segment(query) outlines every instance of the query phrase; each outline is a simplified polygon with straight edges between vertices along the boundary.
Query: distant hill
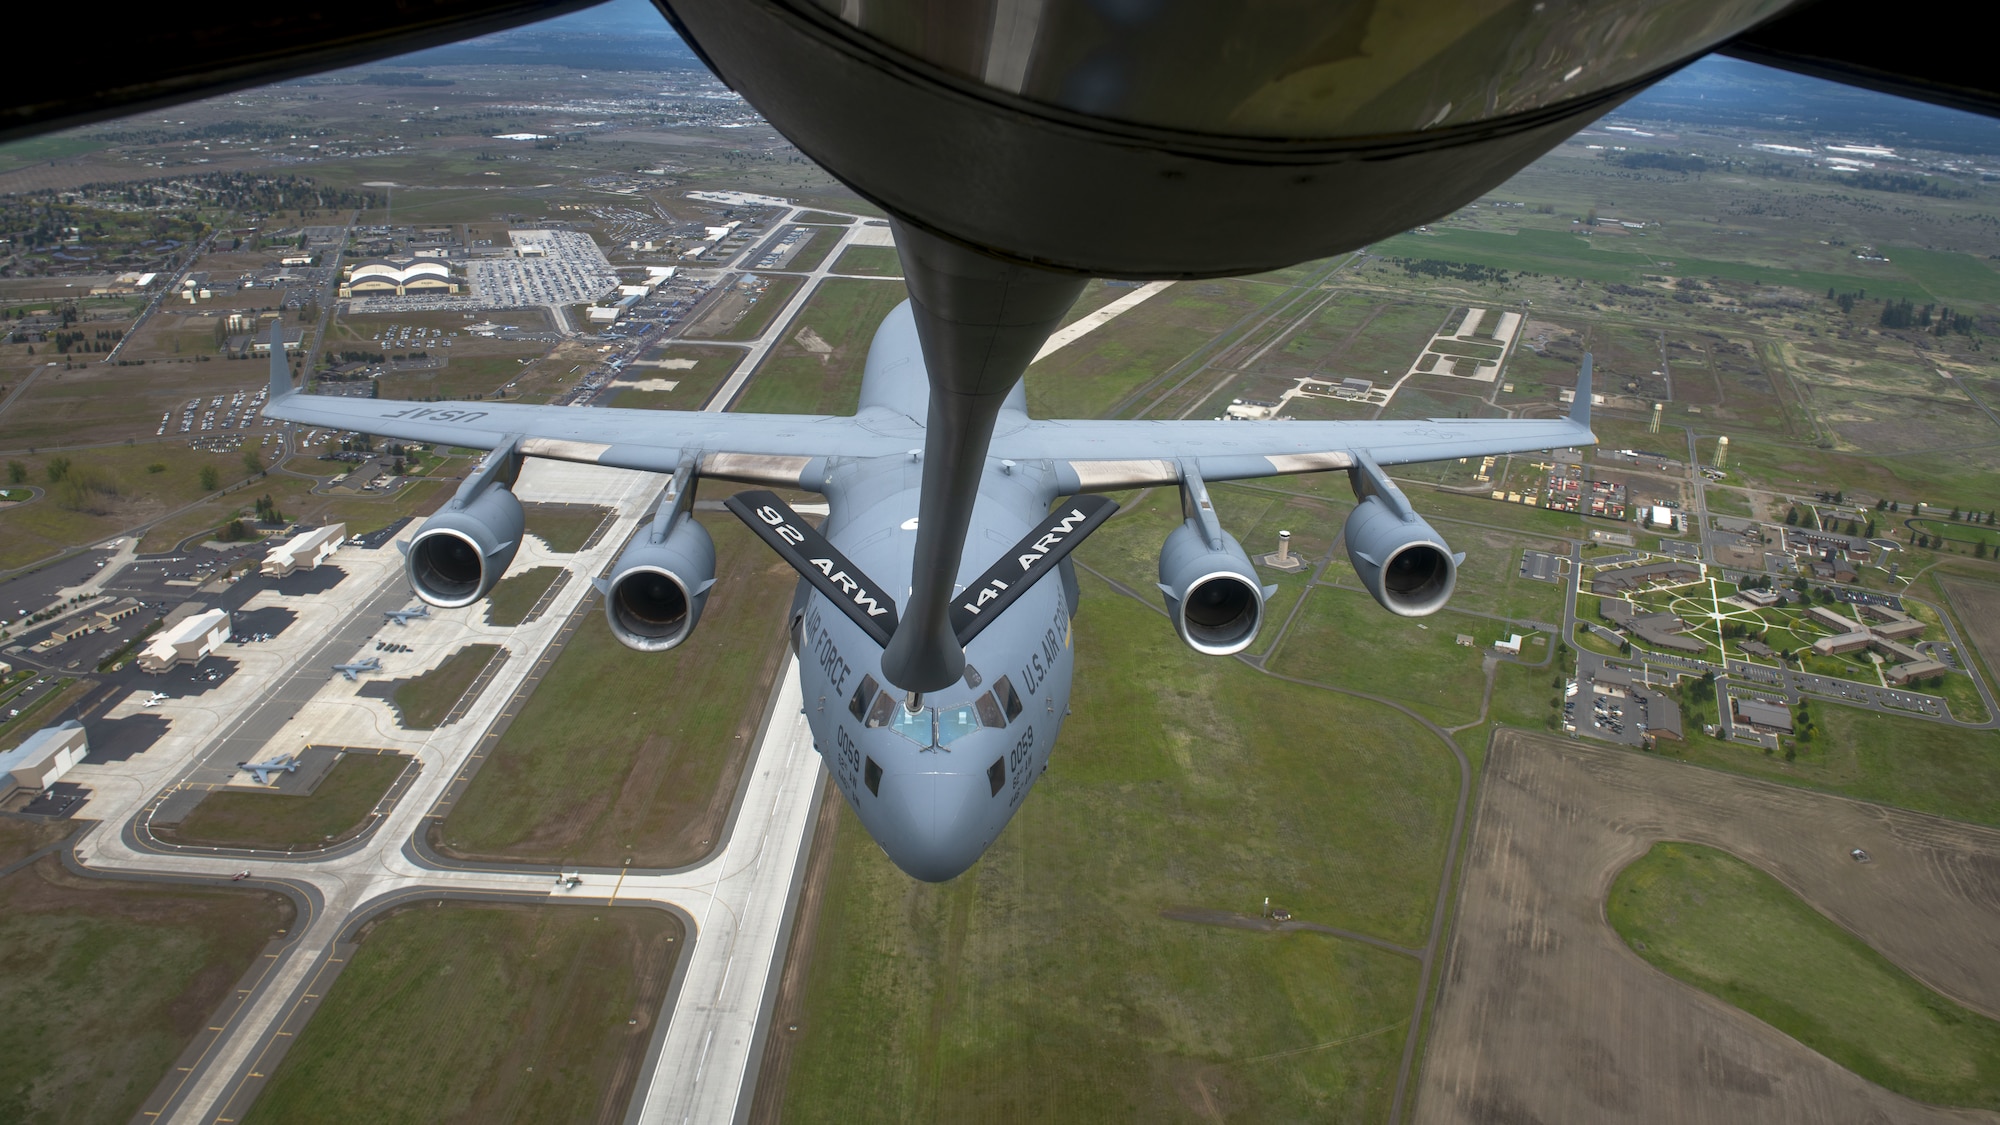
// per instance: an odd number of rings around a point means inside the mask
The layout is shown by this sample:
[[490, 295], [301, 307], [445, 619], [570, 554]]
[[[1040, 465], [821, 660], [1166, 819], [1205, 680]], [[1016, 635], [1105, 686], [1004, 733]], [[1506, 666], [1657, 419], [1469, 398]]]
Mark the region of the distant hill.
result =
[[607, 3], [550, 21], [399, 57], [388, 62], [395, 68], [500, 64], [562, 66], [586, 70], [668, 70], [701, 69], [703, 65], [653, 6], [645, 0], [613, 0]]
[[1776, 132], [1806, 133], [1889, 145], [1968, 153], [2000, 154], [2000, 121], [1728, 59], [1710, 55], [1643, 93], [1609, 116], [1685, 123], [1769, 128]]

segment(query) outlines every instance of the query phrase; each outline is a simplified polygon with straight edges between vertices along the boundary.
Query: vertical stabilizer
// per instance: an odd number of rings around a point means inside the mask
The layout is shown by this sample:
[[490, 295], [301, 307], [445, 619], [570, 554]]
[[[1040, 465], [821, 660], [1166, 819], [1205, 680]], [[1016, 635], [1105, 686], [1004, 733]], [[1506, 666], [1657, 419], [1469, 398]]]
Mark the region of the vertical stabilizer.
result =
[[293, 393], [289, 363], [284, 351], [283, 342], [282, 315], [272, 321], [270, 340], [270, 401], [275, 402]]
[[1587, 352], [1583, 358], [1577, 381], [1575, 395], [1569, 415], [1571, 421], [1587, 429], [1590, 424], [1592, 393], [1592, 355]]

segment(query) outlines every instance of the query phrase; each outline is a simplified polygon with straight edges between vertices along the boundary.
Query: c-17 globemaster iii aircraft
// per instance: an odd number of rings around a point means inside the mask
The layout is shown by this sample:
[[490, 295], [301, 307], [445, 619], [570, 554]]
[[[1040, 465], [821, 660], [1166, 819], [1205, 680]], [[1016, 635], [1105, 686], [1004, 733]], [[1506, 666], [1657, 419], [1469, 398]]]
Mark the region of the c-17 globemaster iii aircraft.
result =
[[1185, 520], [1163, 543], [1158, 579], [1178, 635], [1199, 653], [1238, 653], [1257, 635], [1267, 593], [1242, 547], [1220, 524], [1206, 482], [1344, 469], [1361, 501], [1343, 530], [1345, 547], [1367, 589], [1389, 612], [1420, 617], [1446, 604], [1461, 559], [1412, 508], [1384, 470], [1398, 464], [1591, 444], [1589, 359], [1585, 360], [1570, 415], [1560, 419], [1342, 422], [1100, 421], [1029, 419], [1019, 384], [1006, 397], [981, 473], [947, 620], [964, 663], [948, 685], [915, 692], [884, 671], [884, 650], [902, 627], [898, 606], [913, 584], [913, 542], [918, 528], [929, 382], [908, 302], [880, 325], [867, 358], [858, 412], [851, 417], [592, 409], [454, 402], [423, 404], [297, 395], [277, 346], [267, 416], [313, 425], [494, 451], [445, 508], [418, 528], [405, 553], [409, 578], [421, 599], [441, 607], [467, 606], [486, 594], [509, 566], [523, 533], [523, 508], [510, 490], [524, 456], [673, 473], [656, 515], [600, 583], [612, 632], [640, 652], [666, 651], [690, 637], [717, 576], [709, 533], [689, 516], [698, 478], [823, 493], [829, 505], [823, 528], [815, 530], [769, 490], [737, 492], [726, 504], [803, 575], [788, 618], [809, 720], [827, 769], [868, 830], [900, 868], [921, 880], [944, 881], [966, 870], [998, 836], [1045, 767], [1069, 708], [1078, 588], [1067, 554], [1117, 507], [1098, 492], [1156, 485], [1179, 487]]

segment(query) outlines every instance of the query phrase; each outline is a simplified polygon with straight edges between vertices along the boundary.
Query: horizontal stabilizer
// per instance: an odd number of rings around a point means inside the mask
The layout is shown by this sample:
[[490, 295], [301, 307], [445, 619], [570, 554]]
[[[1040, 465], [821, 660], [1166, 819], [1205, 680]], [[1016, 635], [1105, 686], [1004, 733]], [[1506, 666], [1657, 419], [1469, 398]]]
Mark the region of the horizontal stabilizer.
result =
[[1119, 505], [1103, 495], [1074, 496], [1057, 504], [1052, 512], [971, 585], [955, 596], [949, 617], [959, 643], [963, 647], [1046, 574], [1053, 573], [1062, 560], [1093, 531], [1117, 511]]
[[896, 602], [771, 491], [751, 489], [728, 497], [723, 503], [834, 605], [838, 607], [878, 644], [886, 647], [898, 624]]

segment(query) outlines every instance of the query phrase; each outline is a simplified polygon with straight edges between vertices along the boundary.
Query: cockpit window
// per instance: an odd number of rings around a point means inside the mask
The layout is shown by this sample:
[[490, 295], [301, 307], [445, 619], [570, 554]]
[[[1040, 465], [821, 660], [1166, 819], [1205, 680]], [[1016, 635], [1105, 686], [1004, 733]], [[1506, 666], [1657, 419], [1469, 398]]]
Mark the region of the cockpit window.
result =
[[879, 685], [872, 675], [865, 675], [849, 702], [849, 709], [858, 722], [863, 720], [869, 703]]
[[880, 766], [871, 756], [865, 760], [864, 781], [870, 793], [879, 796], [879, 787], [883, 772]]
[[972, 689], [981, 686], [982, 679], [977, 669], [968, 662], [965, 666], [964, 679], [965, 684]]
[[921, 708], [914, 713], [901, 706], [894, 706], [890, 725], [892, 730], [920, 746], [928, 748], [933, 745], [933, 710], [928, 708]]
[[1005, 727], [1006, 721], [992, 693], [988, 692], [980, 696], [974, 704], [981, 724], [990, 727]]
[[865, 721], [865, 727], [878, 728], [888, 725], [891, 720], [892, 712], [897, 710], [895, 700], [885, 691], [877, 695]]
[[1006, 716], [1006, 720], [1010, 723], [1022, 713], [1023, 706], [1008, 677], [1003, 675], [995, 681], [993, 692]]
[[937, 710], [937, 722], [938, 746], [949, 747], [955, 740], [980, 728], [981, 724], [979, 713], [973, 703]]
[[991, 795], [998, 796], [1005, 784], [1006, 772], [1006, 760], [1004, 756], [994, 760], [987, 772]]

